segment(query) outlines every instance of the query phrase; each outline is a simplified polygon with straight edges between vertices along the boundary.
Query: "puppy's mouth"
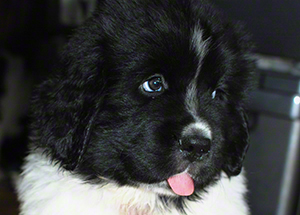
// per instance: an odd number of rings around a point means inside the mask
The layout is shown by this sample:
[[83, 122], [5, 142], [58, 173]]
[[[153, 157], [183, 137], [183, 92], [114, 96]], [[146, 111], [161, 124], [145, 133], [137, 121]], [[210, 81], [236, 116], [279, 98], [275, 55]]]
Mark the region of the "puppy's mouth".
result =
[[189, 196], [193, 194], [195, 189], [194, 186], [194, 181], [190, 175], [185, 171], [185, 172], [172, 176], [166, 180], [174, 193], [180, 196]]

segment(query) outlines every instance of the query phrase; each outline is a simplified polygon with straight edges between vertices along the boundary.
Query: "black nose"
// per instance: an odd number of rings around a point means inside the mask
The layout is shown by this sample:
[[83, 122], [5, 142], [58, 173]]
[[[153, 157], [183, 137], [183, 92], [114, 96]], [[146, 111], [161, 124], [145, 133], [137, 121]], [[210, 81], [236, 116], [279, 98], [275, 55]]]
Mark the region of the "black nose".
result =
[[211, 140], [201, 135], [195, 134], [191, 135], [187, 135], [183, 137], [183, 138], [179, 140], [180, 149], [189, 160], [194, 160], [192, 161], [199, 159], [205, 154], [209, 153], [210, 152], [211, 144]]

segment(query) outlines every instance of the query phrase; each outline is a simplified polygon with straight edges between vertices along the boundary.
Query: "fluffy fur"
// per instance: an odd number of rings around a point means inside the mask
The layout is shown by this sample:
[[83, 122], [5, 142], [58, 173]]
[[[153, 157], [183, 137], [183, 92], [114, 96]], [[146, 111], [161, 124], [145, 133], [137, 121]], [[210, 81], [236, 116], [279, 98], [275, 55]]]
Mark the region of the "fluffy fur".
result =
[[[228, 22], [205, 1], [198, 0], [104, 0], [99, 2], [98, 8], [90, 19], [76, 31], [62, 54], [57, 70], [50, 78], [38, 87], [34, 93], [31, 109], [31, 139], [30, 152], [26, 159], [18, 186], [18, 191], [22, 215], [46, 215], [55, 214], [74, 215], [91, 214], [170, 215], [193, 214], [212, 215], [218, 214], [231, 215], [241, 215], [250, 214], [244, 196], [246, 190], [244, 174], [240, 174], [244, 157], [248, 147], [248, 134], [245, 107], [248, 93], [251, 88], [253, 80], [253, 63], [251, 59], [252, 44], [240, 26]], [[193, 179], [194, 194], [186, 196], [180, 194], [167, 182], [169, 178], [178, 174], [184, 174]]]

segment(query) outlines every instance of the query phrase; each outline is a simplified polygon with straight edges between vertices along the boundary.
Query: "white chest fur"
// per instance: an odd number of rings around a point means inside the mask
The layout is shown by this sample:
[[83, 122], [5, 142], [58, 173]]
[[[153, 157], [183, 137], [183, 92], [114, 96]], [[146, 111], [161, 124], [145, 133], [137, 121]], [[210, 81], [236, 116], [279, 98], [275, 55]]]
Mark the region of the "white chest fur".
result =
[[[59, 171], [56, 166], [51, 165], [45, 157], [38, 154], [32, 154], [27, 157], [27, 163], [24, 167], [24, 171], [17, 185], [17, 189], [21, 203], [21, 215], [120, 215], [181, 215], [181, 213], [175, 209], [166, 209], [158, 200], [156, 194], [150, 191], [138, 189], [130, 187], [119, 187], [113, 183], [103, 186], [87, 184], [75, 176], [67, 172]], [[243, 174], [233, 178], [229, 179], [224, 174], [219, 182], [215, 185], [209, 188], [207, 193], [203, 195], [202, 200], [197, 202], [187, 202], [188, 209], [186, 211], [188, 215], [245, 215], [249, 214], [248, 207], [244, 200], [243, 196], [246, 191], [245, 181]]]

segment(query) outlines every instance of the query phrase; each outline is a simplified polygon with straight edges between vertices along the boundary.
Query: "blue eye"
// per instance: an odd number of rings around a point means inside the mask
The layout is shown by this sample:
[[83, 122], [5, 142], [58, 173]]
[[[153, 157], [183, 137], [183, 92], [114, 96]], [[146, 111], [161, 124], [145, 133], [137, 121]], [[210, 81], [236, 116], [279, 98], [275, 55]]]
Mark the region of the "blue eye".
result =
[[149, 80], [144, 82], [142, 85], [142, 86], [144, 90], [145, 91], [150, 93], [157, 92], [162, 92], [164, 89], [163, 82], [161, 77], [154, 77], [150, 79]]

